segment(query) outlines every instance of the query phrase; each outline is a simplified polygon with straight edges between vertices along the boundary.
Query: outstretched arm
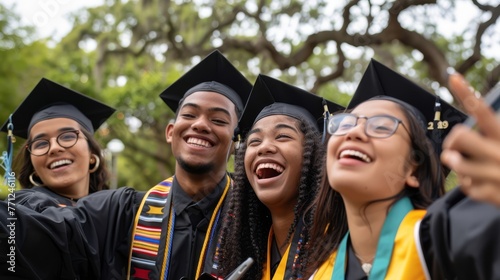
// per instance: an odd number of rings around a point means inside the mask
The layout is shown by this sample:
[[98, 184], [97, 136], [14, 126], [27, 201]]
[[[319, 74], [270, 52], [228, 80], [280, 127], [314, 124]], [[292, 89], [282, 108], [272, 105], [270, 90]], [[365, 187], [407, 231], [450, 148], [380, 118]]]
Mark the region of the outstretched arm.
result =
[[48, 207], [40, 213], [19, 205], [10, 205], [5, 201], [0, 201], [0, 278], [11, 279], [121, 279], [125, 277], [128, 258], [128, 247], [130, 230], [137, 207], [138, 199], [137, 193], [133, 189], [123, 188], [116, 191], [102, 191], [81, 199], [76, 207]]

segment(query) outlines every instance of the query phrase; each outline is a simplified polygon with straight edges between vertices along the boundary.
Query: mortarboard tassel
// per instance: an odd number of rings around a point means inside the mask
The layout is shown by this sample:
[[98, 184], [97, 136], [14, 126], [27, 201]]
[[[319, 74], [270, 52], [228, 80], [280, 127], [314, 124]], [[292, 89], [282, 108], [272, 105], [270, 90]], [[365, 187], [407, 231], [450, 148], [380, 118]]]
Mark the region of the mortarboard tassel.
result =
[[233, 142], [235, 142], [235, 149], [238, 150], [240, 148], [241, 144], [241, 135], [239, 127], [236, 127], [234, 131], [233, 138]]
[[[432, 136], [433, 142], [439, 144], [437, 145], [441, 145], [442, 141], [441, 137], [442, 133], [440, 130], [442, 126], [441, 119], [441, 104], [440, 99], [438, 95], [436, 95], [436, 98], [434, 110], [434, 116], [433, 127]], [[435, 199], [439, 198], [440, 194], [438, 193], [437, 189], [434, 189], [432, 194], [431, 195], [432, 198]], [[441, 174], [438, 174], [438, 176], [441, 177]], [[438, 179], [441, 180], [440, 178]]]
[[324, 119], [322, 137], [322, 143], [324, 144], [326, 140], [327, 129], [330, 115], [327, 103], [325, 99], [323, 98], [322, 102], [324, 110]]
[[13, 148], [13, 143], [15, 143], [15, 136], [13, 135], [13, 131], [14, 127], [12, 123], [12, 113], [9, 117], [9, 122], [7, 126], [8, 131], [7, 136], [7, 151], [3, 152], [1, 158], [0, 156], [1, 161], [0, 165], [5, 171], [4, 177], [4, 181], [5, 185], [8, 185], [8, 179], [12, 177], [11, 173], [12, 171]]
[[436, 95], [436, 98], [434, 110], [434, 121], [433, 128], [432, 137], [436, 143], [441, 143], [442, 138], [440, 140], [441, 134], [440, 129], [442, 128], [441, 117], [441, 104], [440, 99], [438, 95]]
[[438, 95], [436, 95], [436, 98], [434, 112], [435, 112], [434, 121], [435, 121], [439, 122], [441, 117], [441, 106], [440, 99]]

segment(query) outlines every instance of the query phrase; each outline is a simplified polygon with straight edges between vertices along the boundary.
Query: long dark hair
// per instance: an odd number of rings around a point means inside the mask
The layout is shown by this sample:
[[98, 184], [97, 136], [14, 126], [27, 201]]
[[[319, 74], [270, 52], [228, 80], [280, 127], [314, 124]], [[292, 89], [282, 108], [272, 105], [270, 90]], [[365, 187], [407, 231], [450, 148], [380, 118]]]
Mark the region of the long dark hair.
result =
[[[444, 187], [445, 175], [438, 156], [435, 152], [431, 142], [426, 136], [425, 131], [419, 118], [412, 113], [415, 110], [408, 110], [407, 105], [397, 102], [395, 102], [403, 113], [408, 121], [412, 148], [410, 156], [407, 162], [415, 165], [416, 169], [414, 173], [419, 183], [419, 187], [417, 188], [406, 186], [398, 195], [380, 200], [369, 202], [366, 206], [378, 202], [392, 200], [396, 201], [400, 198], [405, 196], [409, 197], [413, 205], [417, 209], [425, 209], [432, 203], [435, 198], [444, 194]], [[323, 263], [337, 248], [341, 240], [348, 230], [346, 213], [343, 200], [340, 194], [330, 187], [327, 178], [326, 171], [317, 197], [308, 212], [312, 212], [314, 216], [313, 221], [313, 225], [310, 229], [310, 242], [309, 253], [316, 257], [308, 264], [307, 273], [309, 275]]]
[[[104, 160], [102, 150], [92, 134], [80, 126], [80, 130], [85, 136], [91, 153], [99, 157], [100, 164], [97, 170], [90, 174], [89, 187], [89, 194], [100, 190], [109, 189], [108, 183], [110, 176]], [[14, 170], [17, 174], [17, 178], [22, 188], [31, 188], [35, 186], [30, 182], [29, 177], [35, 170], [31, 161], [29, 152], [23, 144], [23, 147], [14, 160]], [[25, 142], [29, 144], [30, 139]], [[51, 188], [50, 186], [46, 186], [47, 188]], [[91, 165], [90, 169], [94, 167]]]
[[[264, 266], [266, 261], [268, 234], [272, 224], [270, 212], [264, 204], [259, 201], [246, 176], [244, 164], [244, 158], [247, 147], [245, 143], [237, 151], [235, 161], [234, 185], [231, 191], [226, 213], [225, 213], [218, 239], [218, 251], [216, 255], [220, 275], [225, 276], [247, 258], [252, 257], [255, 262], [248, 273], [246, 273], [245, 279], [261, 279]], [[303, 225], [301, 234], [302, 244], [306, 244], [309, 238], [308, 229], [312, 224], [313, 215], [304, 215], [305, 210], [313, 201], [322, 178], [325, 156], [325, 148], [321, 141], [321, 136], [318, 131], [306, 123], [297, 120], [304, 137], [303, 161], [301, 171], [301, 176], [298, 186], [299, 191], [297, 203], [294, 208], [294, 220], [288, 232], [287, 241], [290, 241], [300, 219], [302, 219]], [[296, 253], [298, 258], [293, 269], [292, 274], [294, 279], [301, 279], [307, 263], [308, 253], [303, 247]]]

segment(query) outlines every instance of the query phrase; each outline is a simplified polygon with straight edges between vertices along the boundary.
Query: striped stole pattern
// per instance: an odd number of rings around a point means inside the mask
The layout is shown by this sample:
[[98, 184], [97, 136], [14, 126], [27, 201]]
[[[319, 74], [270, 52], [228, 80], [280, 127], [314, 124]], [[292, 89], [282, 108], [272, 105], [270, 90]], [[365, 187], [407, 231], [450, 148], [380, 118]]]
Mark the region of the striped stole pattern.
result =
[[[144, 197], [135, 220], [134, 226], [133, 237], [131, 247], [129, 275], [131, 279], [149, 279], [156, 278], [159, 273], [157, 263], [161, 264], [164, 256], [165, 244], [165, 233], [167, 232], [168, 222], [163, 222], [169, 220], [169, 209], [165, 210], [167, 202], [169, 192], [172, 185], [173, 177], [170, 177], [149, 190]], [[164, 230], [162, 236], [162, 228], [166, 228]]]

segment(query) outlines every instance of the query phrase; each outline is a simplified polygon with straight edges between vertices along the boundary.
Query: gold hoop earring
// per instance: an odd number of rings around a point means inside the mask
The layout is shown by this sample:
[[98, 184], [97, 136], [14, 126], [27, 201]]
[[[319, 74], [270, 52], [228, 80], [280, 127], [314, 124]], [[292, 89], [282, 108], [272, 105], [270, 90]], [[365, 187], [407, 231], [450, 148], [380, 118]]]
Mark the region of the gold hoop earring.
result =
[[92, 156], [95, 160], [95, 164], [93, 168], [89, 169], [89, 173], [92, 173], [96, 171], [99, 167], [100, 163], [100, 159], [97, 155], [93, 154], [92, 155]]
[[35, 181], [33, 177], [35, 174], [35, 172], [33, 172], [33, 173], [29, 175], [29, 180], [32, 184], [34, 186], [38, 186], [36, 187], [43, 185]]

